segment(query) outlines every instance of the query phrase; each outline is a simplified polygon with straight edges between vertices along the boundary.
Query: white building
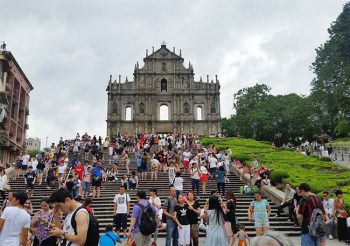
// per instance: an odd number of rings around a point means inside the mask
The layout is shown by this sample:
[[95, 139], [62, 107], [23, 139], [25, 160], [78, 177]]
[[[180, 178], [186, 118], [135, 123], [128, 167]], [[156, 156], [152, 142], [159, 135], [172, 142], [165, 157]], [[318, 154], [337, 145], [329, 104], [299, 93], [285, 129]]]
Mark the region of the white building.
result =
[[26, 139], [26, 146], [27, 150], [39, 150], [40, 152], [41, 148], [41, 142], [40, 138], [39, 138], [30, 137]]

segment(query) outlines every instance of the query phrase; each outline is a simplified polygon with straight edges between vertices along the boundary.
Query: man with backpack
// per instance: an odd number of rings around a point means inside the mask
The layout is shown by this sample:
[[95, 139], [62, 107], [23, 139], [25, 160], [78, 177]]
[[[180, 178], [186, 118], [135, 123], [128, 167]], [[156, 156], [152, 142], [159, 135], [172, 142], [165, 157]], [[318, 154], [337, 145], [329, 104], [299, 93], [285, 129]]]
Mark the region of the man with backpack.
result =
[[309, 185], [305, 183], [301, 183], [299, 187], [300, 193], [303, 197], [300, 202], [297, 214], [298, 219], [301, 220], [301, 246], [319, 246], [321, 241], [325, 241], [326, 232], [325, 228], [327, 223], [329, 223], [329, 220], [326, 214], [321, 200], [311, 192], [311, 189]]
[[156, 218], [158, 212], [157, 208], [149, 203], [146, 199], [146, 192], [141, 190], [137, 191], [137, 199], [138, 201], [133, 207], [130, 224], [128, 232], [128, 238], [131, 238], [132, 233], [132, 239], [135, 241], [136, 245], [149, 246], [151, 245], [151, 234], [155, 232], [157, 227], [157, 223]]
[[55, 203], [55, 206], [58, 206], [66, 216], [64, 221], [63, 228], [54, 227], [50, 230], [50, 234], [61, 239], [62, 241], [61, 246], [79, 246], [83, 245], [88, 246], [97, 246], [99, 239], [99, 228], [98, 223], [93, 214], [88, 212], [83, 206], [73, 199], [71, 192], [64, 188], [60, 188], [52, 193], [50, 197], [50, 203]]

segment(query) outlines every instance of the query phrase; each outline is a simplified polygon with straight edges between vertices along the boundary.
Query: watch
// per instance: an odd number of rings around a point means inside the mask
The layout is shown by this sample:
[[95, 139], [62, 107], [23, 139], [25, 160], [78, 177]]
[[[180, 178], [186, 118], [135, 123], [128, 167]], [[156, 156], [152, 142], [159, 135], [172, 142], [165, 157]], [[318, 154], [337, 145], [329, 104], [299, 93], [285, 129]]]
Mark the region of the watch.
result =
[[62, 240], [66, 239], [65, 236], [67, 233], [68, 232], [64, 232], [62, 236], [60, 237]]

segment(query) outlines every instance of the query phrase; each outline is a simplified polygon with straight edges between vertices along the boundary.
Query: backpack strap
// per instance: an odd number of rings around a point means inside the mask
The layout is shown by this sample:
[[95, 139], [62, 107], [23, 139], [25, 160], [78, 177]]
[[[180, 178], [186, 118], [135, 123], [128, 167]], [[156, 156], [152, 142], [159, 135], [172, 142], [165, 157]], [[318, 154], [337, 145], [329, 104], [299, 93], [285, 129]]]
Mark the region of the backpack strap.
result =
[[[75, 218], [77, 213], [82, 209], [85, 207], [81, 206], [77, 208], [74, 212], [71, 218], [71, 225], [74, 231], [75, 235], [77, 235], [77, 226]], [[66, 245], [69, 246], [73, 243], [71, 242], [70, 242]]]
[[105, 235], [113, 241], [113, 242], [115, 246], [116, 242], [114, 238], [107, 233]]

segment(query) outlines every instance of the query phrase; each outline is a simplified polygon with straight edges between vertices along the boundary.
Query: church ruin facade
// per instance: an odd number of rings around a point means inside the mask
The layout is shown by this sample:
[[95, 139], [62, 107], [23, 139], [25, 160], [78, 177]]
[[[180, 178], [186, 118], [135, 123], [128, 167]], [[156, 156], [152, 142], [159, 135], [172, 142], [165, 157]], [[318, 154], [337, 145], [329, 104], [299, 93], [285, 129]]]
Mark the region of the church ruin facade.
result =
[[149, 56], [147, 51], [143, 68], [136, 63], [133, 75], [133, 81], [126, 80], [122, 84], [120, 75], [118, 80], [112, 81], [111, 75], [106, 91], [108, 92], [107, 127], [107, 135], [122, 133], [134, 134], [139, 132], [156, 134], [165, 133], [176, 133], [206, 135], [217, 135], [220, 131], [220, 84], [216, 75], [214, 80], [209, 81], [209, 76], [207, 76], [206, 81], [195, 81], [193, 67], [190, 62], [187, 68], [184, 65], [184, 60], [181, 55], [181, 49], [179, 54], [175, 54], [175, 48], [171, 52], [164, 43], [157, 51], [153, 49]]

